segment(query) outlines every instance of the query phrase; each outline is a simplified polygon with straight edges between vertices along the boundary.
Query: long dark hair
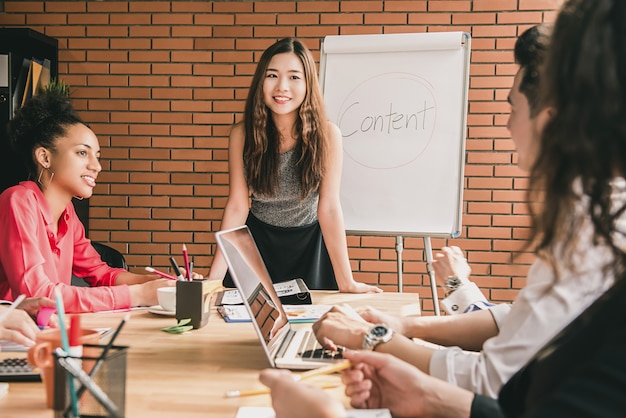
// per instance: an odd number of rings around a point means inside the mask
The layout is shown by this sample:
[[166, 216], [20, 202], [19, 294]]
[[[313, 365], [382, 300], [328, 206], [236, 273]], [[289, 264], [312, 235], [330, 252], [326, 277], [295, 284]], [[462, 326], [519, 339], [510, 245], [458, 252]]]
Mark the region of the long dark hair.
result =
[[[541, 211], [531, 211], [533, 222], [531, 240], [537, 241], [537, 250], [560, 257], [566, 262], [573, 263], [572, 257], [584, 217], [576, 213], [576, 206], [582, 192], [589, 200], [588, 215], [593, 222], [595, 243], [608, 243], [614, 252], [617, 263], [614, 267], [617, 278], [624, 265], [624, 252], [615, 246], [612, 235], [616, 230], [616, 220], [625, 210], [625, 206], [617, 207], [611, 200], [611, 181], [614, 177], [626, 175], [626, 27], [626, 2], [622, 0], [570, 0], [563, 7], [553, 28], [550, 50], [542, 78], [542, 106], [551, 106], [555, 113], [544, 128], [537, 158], [531, 170], [529, 202], [541, 202]], [[560, 254], [555, 252], [563, 244]]]
[[250, 189], [258, 193], [274, 195], [278, 187], [279, 141], [277, 129], [264, 102], [263, 93], [263, 83], [267, 69], [272, 58], [278, 54], [291, 52], [298, 56], [303, 65], [307, 88], [304, 100], [300, 108], [295, 127], [299, 141], [296, 149], [299, 154], [297, 166], [300, 175], [301, 197], [305, 197], [310, 193], [318, 189], [324, 172], [325, 154], [328, 131], [328, 125], [321, 91], [317, 78], [314, 60], [310, 51], [298, 39], [286, 38], [275, 43], [263, 52], [255, 72], [246, 102], [244, 114], [245, 139], [243, 156], [247, 182]]
[[519, 87], [520, 92], [526, 96], [529, 104], [531, 116], [535, 116], [539, 109], [538, 108], [540, 84], [540, 71], [545, 59], [549, 44], [549, 34], [551, 27], [547, 24], [540, 24], [532, 27], [524, 31], [518, 38], [514, 47], [514, 55], [515, 61], [519, 66], [523, 74]]

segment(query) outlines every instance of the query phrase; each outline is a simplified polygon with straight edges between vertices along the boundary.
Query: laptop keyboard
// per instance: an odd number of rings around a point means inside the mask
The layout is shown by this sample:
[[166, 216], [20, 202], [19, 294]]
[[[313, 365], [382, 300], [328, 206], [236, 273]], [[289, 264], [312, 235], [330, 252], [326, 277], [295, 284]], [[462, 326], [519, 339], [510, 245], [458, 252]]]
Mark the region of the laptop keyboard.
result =
[[7, 358], [0, 361], [0, 382], [16, 382], [23, 381], [36, 382], [41, 381], [39, 370], [28, 363], [26, 358]]
[[333, 360], [342, 358], [342, 351], [334, 351], [323, 348], [316, 338], [312, 331], [306, 333], [302, 341], [298, 352], [301, 358], [308, 360]]

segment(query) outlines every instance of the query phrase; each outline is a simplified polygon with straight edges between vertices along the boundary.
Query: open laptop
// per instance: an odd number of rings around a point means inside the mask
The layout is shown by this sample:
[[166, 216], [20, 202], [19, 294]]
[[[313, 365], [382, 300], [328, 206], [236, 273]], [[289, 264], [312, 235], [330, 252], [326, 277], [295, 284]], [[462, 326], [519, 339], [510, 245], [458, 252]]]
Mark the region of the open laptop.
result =
[[231, 276], [241, 295], [261, 344], [272, 367], [294, 369], [313, 369], [341, 359], [341, 353], [323, 349], [317, 341], [310, 327], [291, 327], [280, 300], [275, 292], [271, 279], [248, 227], [244, 226], [222, 231], [216, 233], [216, 240], [227, 262]]

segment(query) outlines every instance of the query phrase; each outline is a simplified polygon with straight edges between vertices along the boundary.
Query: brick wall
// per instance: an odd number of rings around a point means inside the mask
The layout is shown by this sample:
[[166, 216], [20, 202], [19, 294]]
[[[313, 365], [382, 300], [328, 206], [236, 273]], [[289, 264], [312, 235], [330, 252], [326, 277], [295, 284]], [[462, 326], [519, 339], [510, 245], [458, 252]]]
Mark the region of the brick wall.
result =
[[[509, 108], [505, 100], [516, 69], [511, 51], [517, 36], [532, 24], [553, 20], [561, 0], [373, 0], [361, 1], [5, 1], [0, 17], [0, 27], [25, 26], [59, 39], [59, 77], [71, 85], [75, 104], [101, 141], [103, 171], [90, 203], [90, 238], [108, 244], [125, 253], [131, 270], [140, 271], [148, 265], [167, 270], [169, 254], [180, 254], [181, 245], [186, 242], [199, 272], [207, 272], [215, 249], [213, 232], [218, 230], [228, 191], [227, 160], [227, 137], [231, 124], [240, 119], [251, 76], [261, 52], [278, 38], [293, 36], [301, 38], [319, 59], [320, 40], [327, 35], [467, 30], [472, 36], [472, 48], [462, 236], [457, 239], [432, 239], [433, 250], [449, 243], [465, 248], [477, 283], [493, 301], [510, 301], [514, 299], [535, 256], [528, 252], [513, 258], [524, 242], [529, 222], [524, 202], [526, 179], [516, 165], [514, 146], [505, 127]], [[356, 279], [397, 291], [396, 237], [348, 236], [349, 252]], [[419, 293], [425, 312], [433, 309], [421, 238], [405, 237], [402, 256], [404, 291]]]

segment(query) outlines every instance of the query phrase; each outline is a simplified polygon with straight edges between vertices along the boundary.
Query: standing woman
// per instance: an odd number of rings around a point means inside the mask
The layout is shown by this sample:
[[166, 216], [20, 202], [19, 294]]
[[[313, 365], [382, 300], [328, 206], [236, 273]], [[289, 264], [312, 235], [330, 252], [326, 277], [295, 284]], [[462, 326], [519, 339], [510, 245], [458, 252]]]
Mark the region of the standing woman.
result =
[[[257, 244], [273, 281], [278, 282], [301, 277], [311, 289], [338, 289], [343, 292], [380, 292], [379, 288], [354, 281], [349, 261], [343, 218], [339, 198], [342, 158], [341, 134], [337, 126], [327, 120], [322, 96], [317, 79], [314, 60], [309, 50], [298, 39], [286, 38], [277, 42], [264, 51], [253, 78], [246, 103], [243, 121], [232, 127], [229, 144], [229, 160], [230, 190], [220, 229], [227, 229], [247, 224]], [[223, 257], [218, 248], [209, 275], [210, 279], [223, 280], [226, 287], [234, 287]]]
[[[68, 312], [88, 312], [157, 304], [156, 288], [174, 284], [155, 275], [141, 275], [110, 267], [104, 263], [85, 235], [84, 229], [73, 208], [72, 197], [89, 198], [92, 194], [101, 166], [99, 161], [100, 149], [97, 137], [76, 113], [69, 98], [57, 92], [47, 91], [30, 99], [23, 108], [19, 109], [10, 124], [10, 137], [14, 149], [29, 171], [31, 180], [23, 182], [4, 191], [0, 196], [0, 293], [0, 299], [12, 300], [21, 294], [31, 297], [43, 297], [54, 298], [56, 287], [61, 290], [65, 307]], [[84, 279], [92, 287], [77, 287], [70, 284], [72, 274]]]

